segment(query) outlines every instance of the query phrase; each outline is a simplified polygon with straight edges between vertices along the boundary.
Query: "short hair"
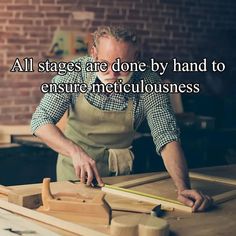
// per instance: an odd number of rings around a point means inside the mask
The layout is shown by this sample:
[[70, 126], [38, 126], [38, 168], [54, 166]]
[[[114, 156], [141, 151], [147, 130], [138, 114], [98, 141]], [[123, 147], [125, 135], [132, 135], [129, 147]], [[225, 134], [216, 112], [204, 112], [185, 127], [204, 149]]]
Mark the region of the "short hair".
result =
[[99, 42], [99, 38], [102, 37], [112, 36], [113, 37], [117, 40], [119, 41], [123, 41], [131, 44], [135, 47], [137, 47], [138, 43], [138, 39], [137, 36], [134, 31], [130, 30], [130, 29], [123, 26], [100, 26], [93, 34], [93, 44], [96, 48], [98, 46]]

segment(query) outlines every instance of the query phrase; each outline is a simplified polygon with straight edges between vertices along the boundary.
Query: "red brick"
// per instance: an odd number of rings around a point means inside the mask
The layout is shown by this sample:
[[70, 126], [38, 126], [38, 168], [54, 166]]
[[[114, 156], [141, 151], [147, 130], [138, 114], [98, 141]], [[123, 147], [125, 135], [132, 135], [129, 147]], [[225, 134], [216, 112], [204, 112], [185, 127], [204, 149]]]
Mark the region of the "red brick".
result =
[[105, 12], [105, 8], [100, 7], [96, 7], [92, 6], [93, 7], [89, 6], [87, 8], [87, 5], [84, 9], [85, 11], [89, 11], [97, 13], [97, 12], [104, 13]]
[[7, 19], [0, 19], [0, 24], [5, 24], [9, 21]]
[[44, 24], [47, 25], [59, 25], [60, 23], [60, 21], [55, 19], [52, 19], [48, 20], [44, 20]]
[[55, 3], [56, 5], [56, 0], [43, 0], [42, 3], [43, 4], [54, 4]]
[[13, 2], [13, 0], [1, 0], [0, 3], [0, 5], [12, 4]]
[[1, 113], [0, 116], [0, 120], [1, 124], [10, 124], [8, 123], [13, 121], [13, 116], [11, 115], [6, 114], [6, 115]]
[[7, 10], [12, 11], [12, 10], [15, 11], [31, 11], [36, 10], [36, 6], [34, 5], [9, 5], [8, 7], [7, 5]]
[[37, 26], [37, 28], [30, 26], [26, 25], [28, 26], [23, 26], [23, 31], [30, 32], [40, 32], [38, 31], [43, 32], [44, 32], [48, 30], [48, 29], [47, 25], [39, 26]]
[[8, 23], [13, 24], [28, 25], [32, 25], [33, 24], [33, 20], [29, 19], [16, 19], [12, 20], [14, 19], [8, 21], [10, 22]]
[[16, 114], [14, 113], [25, 112], [29, 112], [29, 107], [21, 106], [10, 106], [6, 107], [3, 107], [1, 108], [2, 112], [7, 114], [11, 113]]
[[14, 17], [12, 12], [0, 12], [0, 18], [4, 18], [2, 19], [7, 18], [13, 18]]
[[31, 18], [40, 17], [38, 18], [43, 17], [44, 17], [44, 13], [40, 12], [23, 12], [22, 15], [23, 18]]
[[1, 98], [0, 101], [0, 106], [4, 106], [13, 104], [13, 101], [11, 97], [11, 99], [7, 98], [8, 99]]
[[61, 10], [63, 8], [61, 6], [55, 5], [42, 5], [40, 6], [39, 7], [39, 11], [46, 12], [57, 12]]
[[[27, 44], [25, 43], [29, 44], [32, 44], [37, 43], [37, 39], [33, 39], [19, 38], [8, 38], [8, 43], [17, 44]], [[9, 55], [11, 55], [10, 53]]]
[[29, 4], [30, 2], [30, 0], [15, 0], [14, 3], [15, 5], [20, 4]]
[[31, 100], [27, 97], [25, 98], [19, 98], [15, 99], [14, 104], [15, 105], [28, 105], [30, 101]]
[[70, 13], [56, 12], [48, 12], [47, 14], [46, 12], [46, 17], [53, 18], [66, 18], [70, 16]]
[[58, 0], [58, 2], [57, 0], [58, 4], [70, 4], [74, 5], [75, 3], [75, 1], [73, 0]]
[[[20, 26], [7, 26], [5, 27], [7, 32], [11, 31], [16, 32], [19, 32], [21, 28]], [[15, 33], [17, 34], [19, 33]]]
[[22, 114], [18, 114], [14, 116], [14, 118], [16, 121], [20, 120], [18, 121], [23, 121], [30, 120], [32, 118], [32, 114], [30, 113], [26, 114], [28, 113], [24, 113]]

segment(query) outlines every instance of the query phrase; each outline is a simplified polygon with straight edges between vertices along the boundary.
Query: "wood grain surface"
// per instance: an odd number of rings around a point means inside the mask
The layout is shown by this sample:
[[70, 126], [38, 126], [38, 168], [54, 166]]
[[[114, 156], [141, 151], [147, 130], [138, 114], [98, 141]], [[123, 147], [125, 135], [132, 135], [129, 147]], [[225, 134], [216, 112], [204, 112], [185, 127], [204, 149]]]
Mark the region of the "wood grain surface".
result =
[[[171, 235], [184, 235], [199, 236], [206, 235], [210, 236], [221, 235], [235, 235], [236, 231], [236, 200], [233, 199], [218, 206], [204, 213], [194, 213], [192, 214], [179, 211], [169, 212], [164, 212], [162, 218], [169, 222]], [[176, 199], [176, 192], [173, 183], [170, 179], [159, 180], [158, 183], [152, 183], [134, 187], [134, 189], [141, 191], [146, 191], [152, 194], [156, 194], [170, 198]], [[192, 183], [193, 188], [197, 188], [208, 194], [213, 195], [222, 193], [235, 189], [231, 185], [227, 185], [194, 179], [193, 178]], [[211, 175], [236, 179], [236, 165], [230, 165], [232, 166], [227, 166], [207, 168], [196, 170], [193, 171]], [[78, 186], [69, 182], [52, 183], [52, 193], [69, 191], [82, 193], [86, 196], [92, 194], [86, 186], [78, 184]], [[104, 181], [109, 184], [113, 184], [125, 181], [129, 181], [141, 177], [153, 175], [153, 173], [147, 173], [149, 174], [144, 174], [128, 176], [124, 176], [104, 178]], [[131, 205], [135, 202], [125, 199], [120, 199], [117, 197], [107, 196], [108, 201], [110, 201], [110, 204], [120, 202], [124, 203], [124, 206]], [[79, 235], [79, 231], [77, 235], [45, 224], [39, 223], [41, 225], [61, 234], [61, 235], [70, 236]], [[108, 229], [101, 226], [89, 225], [85, 225], [91, 228], [103, 232], [107, 232]], [[112, 218], [126, 214], [126, 212], [118, 211], [113, 211]], [[26, 185], [22, 186], [15, 186], [11, 188], [18, 189], [28, 187], [26, 186], [32, 187], [32, 185]], [[144, 206], [148, 210], [153, 206]], [[135, 204], [141, 204], [138, 200]], [[93, 191], [100, 191], [97, 189], [93, 189]], [[135, 213], [127, 213], [131, 215]]]

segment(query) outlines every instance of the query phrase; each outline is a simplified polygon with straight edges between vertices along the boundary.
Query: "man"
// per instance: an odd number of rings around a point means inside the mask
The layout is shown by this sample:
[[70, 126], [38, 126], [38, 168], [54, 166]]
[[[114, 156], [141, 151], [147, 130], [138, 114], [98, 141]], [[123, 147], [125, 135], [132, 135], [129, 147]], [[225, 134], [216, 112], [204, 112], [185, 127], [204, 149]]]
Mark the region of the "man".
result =
[[[162, 156], [164, 163], [176, 186], [178, 193], [178, 200], [189, 206], [192, 206], [194, 211], [204, 211], [211, 203], [211, 198], [195, 190], [191, 189], [184, 155], [179, 142], [179, 134], [171, 107], [168, 95], [159, 93], [144, 93], [140, 94], [128, 93], [94, 93], [89, 90], [85, 93], [49, 93], [45, 95], [32, 118], [32, 129], [35, 135], [41, 139], [50, 147], [59, 153], [57, 168], [57, 180], [75, 179], [80, 178], [82, 182], [90, 185], [92, 180], [96, 178], [99, 184], [103, 184], [101, 176], [127, 174], [132, 171], [133, 156], [130, 147], [134, 137], [135, 131], [146, 116], [157, 151]], [[111, 68], [112, 63], [118, 58], [123, 62], [132, 62], [137, 60], [138, 45], [136, 36], [125, 28], [115, 27], [100, 27], [94, 34], [94, 44], [91, 50], [92, 57], [78, 58], [82, 68], [81, 72], [68, 73], [64, 76], [55, 76], [52, 81], [57, 84], [64, 83], [85, 83], [89, 85], [96, 83], [115, 83], [118, 79], [122, 79], [124, 83], [137, 83], [142, 79], [147, 83], [157, 83], [161, 82], [156, 74], [148, 70], [144, 72], [114, 72]], [[104, 62], [108, 63], [108, 71], [89, 72], [85, 71], [86, 62]], [[64, 135], [55, 125], [69, 107], [70, 110], [66, 129]]]

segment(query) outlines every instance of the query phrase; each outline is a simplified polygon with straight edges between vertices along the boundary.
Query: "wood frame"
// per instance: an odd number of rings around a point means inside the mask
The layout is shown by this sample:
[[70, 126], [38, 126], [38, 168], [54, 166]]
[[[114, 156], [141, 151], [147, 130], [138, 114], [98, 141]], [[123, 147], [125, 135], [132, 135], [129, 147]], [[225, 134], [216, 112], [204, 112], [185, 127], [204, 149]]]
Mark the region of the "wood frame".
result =
[[[133, 180], [122, 182], [112, 185], [105, 185], [102, 189], [102, 191], [113, 194], [138, 200], [156, 204], [161, 204], [163, 209], [176, 209], [188, 212], [192, 212], [192, 208], [184, 205], [179, 202], [174, 200], [161, 197], [140, 192], [131, 190], [129, 188], [143, 184], [150, 183], [161, 180], [170, 178], [169, 174], [166, 171], [165, 173], [155, 174], [146, 177], [140, 178]], [[189, 177], [204, 180], [221, 183], [236, 186], [236, 180], [234, 179], [212, 176], [195, 172], [189, 172]], [[229, 191], [213, 196], [212, 197], [215, 204], [219, 204], [232, 199], [236, 198], [236, 189]]]

